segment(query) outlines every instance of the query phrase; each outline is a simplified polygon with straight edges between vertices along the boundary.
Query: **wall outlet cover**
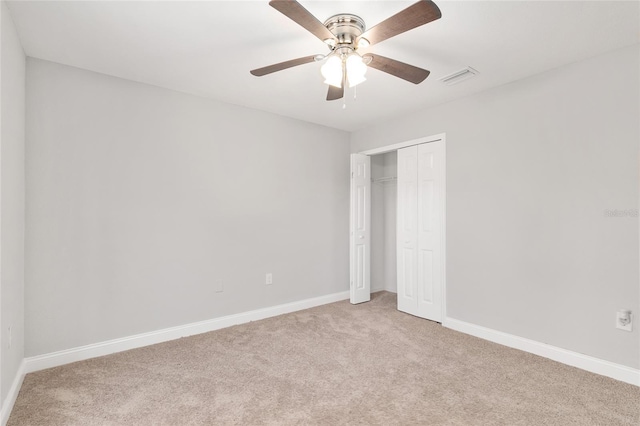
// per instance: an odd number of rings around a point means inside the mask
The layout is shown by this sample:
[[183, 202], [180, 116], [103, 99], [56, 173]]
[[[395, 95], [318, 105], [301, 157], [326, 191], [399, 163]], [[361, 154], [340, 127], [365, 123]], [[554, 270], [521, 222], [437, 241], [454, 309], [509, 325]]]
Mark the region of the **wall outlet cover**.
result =
[[626, 331], [632, 332], [633, 318], [633, 314], [630, 314], [630, 320], [626, 325], [622, 318], [626, 315], [620, 312], [616, 312], [616, 328]]

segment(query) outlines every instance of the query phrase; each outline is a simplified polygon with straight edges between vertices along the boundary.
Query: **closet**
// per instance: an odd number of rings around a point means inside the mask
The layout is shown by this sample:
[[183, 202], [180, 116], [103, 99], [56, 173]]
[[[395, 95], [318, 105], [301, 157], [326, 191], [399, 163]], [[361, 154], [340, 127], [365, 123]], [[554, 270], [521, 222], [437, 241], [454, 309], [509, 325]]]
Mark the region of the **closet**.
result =
[[445, 275], [445, 161], [444, 134], [430, 140], [401, 144], [367, 152], [352, 155], [351, 208], [351, 303], [367, 302], [370, 298], [370, 293], [382, 290], [397, 292], [398, 309], [413, 315], [441, 322], [443, 314]]
[[372, 291], [382, 290], [397, 293], [396, 245], [397, 175], [397, 151], [371, 156], [371, 173], [372, 177], [371, 200], [371, 285]]

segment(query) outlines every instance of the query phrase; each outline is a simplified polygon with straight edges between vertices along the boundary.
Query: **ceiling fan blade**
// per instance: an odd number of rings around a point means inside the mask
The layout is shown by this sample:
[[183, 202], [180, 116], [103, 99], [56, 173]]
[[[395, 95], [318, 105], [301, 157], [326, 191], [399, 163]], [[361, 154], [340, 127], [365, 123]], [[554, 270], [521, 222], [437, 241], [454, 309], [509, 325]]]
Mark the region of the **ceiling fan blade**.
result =
[[333, 86], [330, 85], [328, 91], [327, 97], [327, 101], [335, 100], [343, 98], [344, 94], [344, 85], [340, 88]]
[[378, 55], [366, 54], [363, 58], [367, 58], [371, 57], [372, 59], [368, 66], [379, 70], [400, 78], [413, 83], [418, 84], [425, 80], [429, 75], [430, 71], [395, 60]]
[[315, 62], [316, 54], [311, 56], [303, 57], [275, 64], [257, 69], [251, 70], [250, 73], [255, 76], [262, 76], [279, 71], [296, 66], [301, 65], [308, 63]]
[[358, 39], [364, 38], [369, 41], [369, 45], [375, 44], [407, 31], [438, 19], [442, 16], [440, 10], [436, 4], [429, 0], [422, 0], [379, 23], [362, 34]]
[[271, 0], [268, 4], [286, 16], [306, 29], [318, 38], [323, 41], [327, 39], [334, 39], [335, 37], [322, 23], [295, 0]]

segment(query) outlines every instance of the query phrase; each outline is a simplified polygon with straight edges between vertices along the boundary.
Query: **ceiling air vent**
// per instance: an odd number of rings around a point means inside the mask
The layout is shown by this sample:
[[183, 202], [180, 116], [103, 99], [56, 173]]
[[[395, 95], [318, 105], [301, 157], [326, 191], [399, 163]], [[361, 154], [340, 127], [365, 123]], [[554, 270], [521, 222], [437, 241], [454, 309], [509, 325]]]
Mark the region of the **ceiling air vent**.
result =
[[462, 82], [475, 76], [480, 73], [471, 67], [466, 68], [441, 78], [438, 80], [447, 85], [453, 85]]

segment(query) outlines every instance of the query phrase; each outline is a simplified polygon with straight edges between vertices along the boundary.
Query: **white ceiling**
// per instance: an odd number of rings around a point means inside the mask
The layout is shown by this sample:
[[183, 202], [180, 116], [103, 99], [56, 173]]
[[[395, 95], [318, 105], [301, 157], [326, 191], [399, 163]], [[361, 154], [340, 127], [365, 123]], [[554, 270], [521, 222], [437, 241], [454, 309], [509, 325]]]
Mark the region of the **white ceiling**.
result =
[[[8, 5], [27, 55], [94, 71], [271, 112], [344, 130], [356, 130], [376, 122], [442, 103], [605, 52], [640, 42], [640, 4], [636, 1], [436, 1], [442, 12], [441, 19], [371, 47], [370, 51], [431, 70], [430, 78], [417, 86], [373, 69], [367, 73], [368, 80], [358, 87], [357, 100], [347, 91], [347, 108], [343, 110], [341, 101], [325, 102], [327, 86], [323, 84], [317, 62], [262, 77], [251, 76], [249, 70], [294, 58], [328, 52], [327, 47], [312, 35], [268, 5], [268, 1], [237, 1], [152, 1], [130, 2], [81, 1], [61, 2], [9, 1]], [[334, 14], [346, 12], [360, 15], [370, 27], [410, 5], [414, 1], [312, 1], [300, 0], [301, 4], [322, 21]], [[470, 65], [480, 72], [479, 76], [454, 86], [445, 86], [437, 79]]]

